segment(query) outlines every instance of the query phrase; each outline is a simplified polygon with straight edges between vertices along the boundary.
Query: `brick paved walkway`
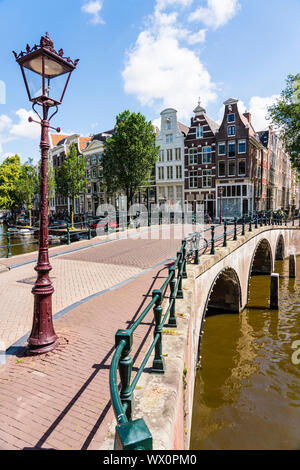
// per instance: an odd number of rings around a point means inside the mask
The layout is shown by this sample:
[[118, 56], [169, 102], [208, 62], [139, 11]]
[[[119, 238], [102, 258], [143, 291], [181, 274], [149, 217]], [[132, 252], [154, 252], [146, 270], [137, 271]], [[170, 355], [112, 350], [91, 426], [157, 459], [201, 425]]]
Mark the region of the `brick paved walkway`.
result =
[[[79, 242], [84, 249], [61, 255], [51, 259], [53, 283], [56, 290], [53, 299], [54, 313], [82, 299], [135, 277], [135, 279], [82, 303], [54, 321], [54, 327], [60, 339], [60, 346], [53, 352], [42, 357], [27, 357], [23, 346], [15, 347], [15, 353], [0, 368], [0, 449], [22, 449], [26, 448], [47, 449], [98, 449], [113, 417], [109, 393], [109, 369], [114, 349], [114, 337], [117, 329], [127, 327], [143, 309], [151, 297], [152, 290], [161, 286], [168, 271], [163, 261], [175, 257], [181, 242], [179, 237], [169, 239], [165, 231], [160, 229], [160, 239], [157, 232], [152, 240], [132, 238], [86, 248], [91, 242]], [[31, 261], [30, 264], [0, 274], [0, 324], [2, 339], [6, 346], [31, 329], [33, 296], [30, 291], [35, 278], [32, 261], [36, 258], [36, 254], [18, 257], [18, 262]], [[134, 339], [133, 355], [137, 367], [153, 335], [153, 315], [150, 311], [148, 318], [137, 330]], [[17, 262], [15, 258], [11, 260], [0, 260], [9, 267]], [[51, 250], [52, 254], [65, 252], [66, 246]], [[162, 262], [161, 268], [150, 269]]]
[[[63, 255], [51, 260], [53, 268], [53, 281], [56, 291], [53, 297], [54, 312], [83, 298], [137, 275], [140, 276], [126, 284], [92, 299], [72, 310], [54, 322], [55, 329], [60, 339], [60, 345], [57, 350], [42, 357], [26, 357], [24, 347], [16, 348], [15, 355], [9, 358], [0, 368], [0, 449], [48, 448], [55, 449], [98, 449], [113, 416], [110, 401], [108, 381], [110, 365], [114, 348], [114, 336], [117, 329], [126, 327], [143, 309], [151, 297], [152, 289], [159, 288], [168, 272], [164, 264], [161, 268], [149, 269], [163, 261], [174, 257], [180, 245], [180, 240], [166, 239], [150, 240], [126, 239]], [[35, 277], [32, 263], [0, 274], [1, 315], [0, 319], [2, 332], [6, 321], [7, 339], [19, 322], [18, 332], [14, 333], [17, 338], [31, 329], [33, 297], [30, 292]], [[152, 323], [153, 315], [149, 312], [149, 322], [145, 321], [136, 332], [133, 351], [136, 366], [152, 337]], [[25, 279], [29, 283], [18, 282]]]

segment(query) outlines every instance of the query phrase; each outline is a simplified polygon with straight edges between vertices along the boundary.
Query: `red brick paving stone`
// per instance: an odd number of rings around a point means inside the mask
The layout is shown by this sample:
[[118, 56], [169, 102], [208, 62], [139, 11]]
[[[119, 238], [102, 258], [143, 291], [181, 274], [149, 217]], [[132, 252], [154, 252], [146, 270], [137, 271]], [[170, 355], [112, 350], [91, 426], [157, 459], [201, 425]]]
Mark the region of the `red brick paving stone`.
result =
[[[55, 322], [55, 327], [60, 339], [60, 345], [58, 349], [42, 357], [11, 357], [0, 370], [0, 414], [6, 418], [0, 421], [0, 448], [97, 449], [101, 442], [113, 417], [113, 413], [110, 404], [109, 381], [109, 369], [114, 349], [114, 336], [117, 329], [128, 327], [129, 322], [136, 317], [136, 312], [141, 313], [151, 298], [152, 290], [161, 286], [169, 270], [161, 268], [151, 271], [117, 290], [107, 293], [80, 306]], [[152, 319], [154, 315], [150, 311], [148, 316], [137, 330], [134, 339], [133, 357], [142, 340], [146, 335], [146, 340], [134, 366], [140, 363], [153, 337]]]

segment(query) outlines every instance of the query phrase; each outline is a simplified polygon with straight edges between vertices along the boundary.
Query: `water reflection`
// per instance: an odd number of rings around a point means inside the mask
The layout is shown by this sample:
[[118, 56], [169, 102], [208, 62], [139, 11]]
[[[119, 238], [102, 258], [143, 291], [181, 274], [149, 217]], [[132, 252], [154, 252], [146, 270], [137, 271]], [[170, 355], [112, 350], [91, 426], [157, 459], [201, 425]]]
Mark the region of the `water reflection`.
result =
[[[29, 235], [23, 236], [16, 234], [11, 234], [11, 248], [12, 256], [27, 253], [33, 252], [38, 250], [38, 240], [33, 235]], [[7, 226], [4, 224], [0, 224], [0, 258], [7, 258]]]
[[[299, 296], [300, 282], [299, 276], [293, 280], [288, 279], [288, 261], [278, 261], [276, 265], [276, 272], [280, 272], [280, 312], [269, 310], [270, 276], [254, 276], [251, 282], [249, 307], [240, 314], [221, 314], [208, 317], [205, 324], [201, 353], [202, 357], [201, 367], [196, 378], [192, 430], [191, 449], [291, 449], [300, 448], [300, 365], [294, 365], [291, 360], [293, 351], [291, 347], [293, 341], [300, 339], [300, 300]], [[297, 272], [300, 272], [300, 258], [297, 256]]]

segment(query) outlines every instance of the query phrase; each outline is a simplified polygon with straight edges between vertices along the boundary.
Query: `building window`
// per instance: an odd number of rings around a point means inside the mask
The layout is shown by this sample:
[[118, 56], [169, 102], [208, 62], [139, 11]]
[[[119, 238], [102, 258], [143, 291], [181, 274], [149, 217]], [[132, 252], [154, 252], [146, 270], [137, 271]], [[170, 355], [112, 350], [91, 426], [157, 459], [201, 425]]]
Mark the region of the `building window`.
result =
[[246, 160], [239, 160], [238, 165], [238, 175], [241, 176], [245, 176], [246, 174]]
[[92, 176], [93, 178], [97, 178], [97, 169], [95, 168], [93, 168], [92, 172]]
[[173, 154], [172, 150], [174, 149], [168, 149], [167, 152], [167, 161], [172, 161], [173, 159]]
[[164, 150], [161, 150], [159, 153], [159, 162], [164, 162]]
[[176, 177], [177, 179], [181, 179], [182, 177], [182, 166], [176, 166]]
[[99, 178], [103, 178], [103, 169], [101, 168], [99, 168]]
[[203, 138], [203, 128], [202, 126], [198, 126], [196, 129], [196, 138]]
[[160, 187], [159, 190], [159, 199], [164, 199], [165, 197], [165, 189], [164, 187]]
[[172, 202], [173, 202], [174, 194], [174, 190], [172, 186], [169, 186], [168, 189], [168, 200]]
[[235, 136], [236, 134], [236, 127], [234, 126], [228, 126], [228, 136]]
[[232, 158], [233, 157], [235, 157], [236, 153], [236, 146], [235, 142], [229, 142], [228, 145], [228, 156]]
[[211, 163], [212, 159], [211, 151], [211, 147], [210, 146], [208, 147], [203, 147], [202, 158], [202, 162], [203, 164], [207, 164]]
[[178, 161], [182, 160], [181, 159], [181, 148], [176, 148], [175, 151], [175, 159]]
[[218, 155], [221, 156], [226, 155], [226, 146], [225, 142], [221, 142], [223, 143], [219, 143], [218, 146]]
[[98, 192], [97, 183], [93, 183], [93, 193], [96, 194]]
[[197, 165], [198, 163], [198, 152], [197, 148], [193, 148], [189, 149], [189, 164], [192, 165]]
[[228, 176], [235, 176], [236, 172], [236, 168], [235, 161], [230, 161], [228, 164]]
[[243, 196], [247, 196], [247, 185], [243, 185], [242, 188], [242, 194]]
[[226, 175], [225, 166], [225, 161], [219, 161], [219, 166], [218, 173], [219, 177], [224, 177]]
[[211, 173], [212, 175], [212, 170], [203, 170], [202, 185], [202, 187], [211, 187], [212, 185], [212, 180]]
[[239, 154], [246, 153], [246, 142], [245, 140], [241, 140], [240, 142], [239, 140], [238, 147], [238, 152]]
[[171, 119], [169, 118], [166, 119], [167, 129], [171, 129]]
[[86, 166], [90, 166], [90, 159], [88, 156], [86, 159]]
[[158, 170], [158, 176], [159, 180], [163, 180], [164, 178], [164, 167], [159, 167]]
[[235, 114], [233, 113], [229, 114], [228, 114], [227, 118], [227, 122], [230, 123], [235, 122]]
[[171, 134], [167, 134], [166, 137], [166, 143], [172, 143], [173, 141], [173, 135]]
[[198, 186], [198, 182], [197, 171], [190, 171], [189, 174], [189, 187], [192, 188], [197, 188]]
[[167, 179], [169, 180], [173, 179], [173, 168], [172, 166], [168, 166], [167, 169]]
[[182, 188], [179, 186], [177, 186], [176, 189], [176, 200], [181, 202], [182, 198]]
[[92, 157], [92, 163], [93, 165], [97, 164], [97, 157], [98, 156], [94, 155]]

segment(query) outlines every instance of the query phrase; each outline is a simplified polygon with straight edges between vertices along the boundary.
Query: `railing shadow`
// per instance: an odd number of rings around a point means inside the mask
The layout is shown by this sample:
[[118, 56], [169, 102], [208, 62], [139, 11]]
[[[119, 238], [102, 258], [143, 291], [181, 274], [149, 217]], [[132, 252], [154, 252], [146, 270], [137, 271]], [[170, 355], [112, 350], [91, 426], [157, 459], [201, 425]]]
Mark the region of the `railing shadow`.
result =
[[[110, 369], [110, 365], [106, 363], [115, 351], [114, 345], [108, 352], [99, 364], [96, 364], [92, 367], [95, 369], [91, 375], [74, 396], [60, 414], [32, 448], [23, 448], [23, 450], [44, 450], [43, 445], [69, 412], [97, 375], [99, 371], [106, 369]], [[99, 428], [107, 415], [111, 407], [111, 399], [106, 404], [99, 417], [82, 445], [81, 450], [87, 450]], [[143, 297], [142, 301], [131, 320], [129, 321], [129, 325], [133, 324], [143, 309], [148, 297], [152, 291], [155, 284], [160, 277], [161, 273], [169, 267], [166, 265], [156, 273], [152, 280], [147, 292]], [[145, 344], [154, 325], [154, 320], [149, 325], [149, 327], [145, 333], [133, 357], [133, 363], [136, 362], [142, 349]], [[26, 348], [20, 348], [17, 354], [26, 354]], [[134, 367], [134, 370], [138, 371], [138, 367]]]

